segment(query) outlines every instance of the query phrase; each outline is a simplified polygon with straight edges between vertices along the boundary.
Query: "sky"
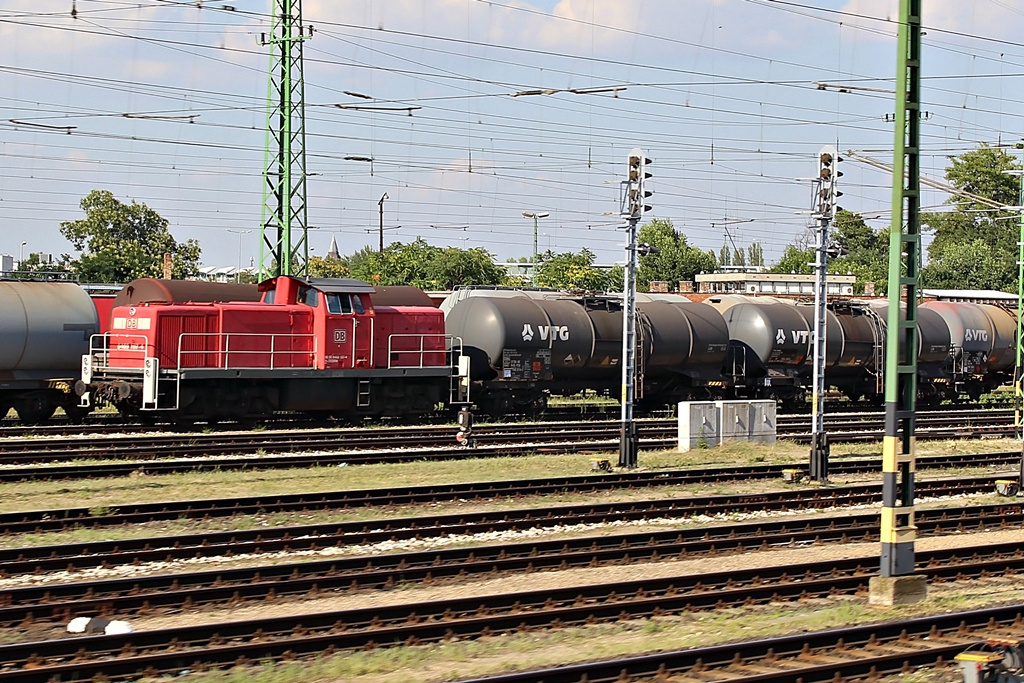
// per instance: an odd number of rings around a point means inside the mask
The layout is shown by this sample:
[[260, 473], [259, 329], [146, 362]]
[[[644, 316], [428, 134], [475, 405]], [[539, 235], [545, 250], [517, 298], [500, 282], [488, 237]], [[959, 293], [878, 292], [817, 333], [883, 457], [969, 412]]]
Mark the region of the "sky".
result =
[[[421, 238], [436, 246], [482, 247], [501, 261], [531, 257], [534, 223], [523, 212], [548, 212], [537, 224], [539, 251], [593, 251], [599, 264], [624, 260], [619, 195], [630, 149], [640, 147], [650, 159], [651, 218], [667, 219], [702, 250], [760, 242], [769, 263], [806, 230], [819, 149], [834, 144], [843, 156], [840, 205], [881, 229], [890, 223], [891, 175], [857, 158], [892, 164], [897, 0], [325, 0], [304, 0], [301, 13], [313, 36], [304, 42], [309, 243], [314, 255], [325, 255], [333, 236], [344, 254], [378, 244], [381, 204], [386, 243]], [[109, 189], [120, 201], [144, 203], [168, 220], [176, 240], [199, 239], [205, 265], [232, 266], [258, 258], [263, 209], [269, 54], [260, 37], [270, 30], [271, 0], [5, 0], [0, 15], [0, 253], [76, 253], [59, 232], [60, 222], [83, 217], [78, 202], [93, 189]], [[940, 180], [950, 158], [983, 144], [1011, 146], [1024, 136], [1021, 96], [1024, 79], [1024, 6], [1014, 0], [923, 0], [922, 173]], [[921, 205], [938, 210], [949, 196], [926, 188]]]

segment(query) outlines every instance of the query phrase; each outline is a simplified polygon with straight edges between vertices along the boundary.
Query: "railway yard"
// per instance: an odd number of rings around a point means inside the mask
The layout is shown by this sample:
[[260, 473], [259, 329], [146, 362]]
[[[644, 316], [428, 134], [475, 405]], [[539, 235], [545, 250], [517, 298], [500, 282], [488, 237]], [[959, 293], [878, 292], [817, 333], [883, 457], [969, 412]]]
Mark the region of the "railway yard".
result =
[[[1024, 552], [1020, 547], [1024, 508], [1017, 497], [996, 494], [996, 481], [1020, 476], [1021, 444], [1013, 436], [1012, 410], [956, 408], [918, 414], [916, 562], [930, 582], [927, 601], [884, 610], [867, 605], [867, 580], [878, 573], [881, 413], [830, 413], [826, 425], [834, 444], [829, 486], [783, 480], [783, 470], [806, 469], [808, 415], [779, 416], [776, 446], [741, 444], [676, 453], [674, 419], [640, 420], [640, 468], [600, 470], [616, 449], [618, 422], [566, 410], [541, 423], [478, 424], [475, 449], [455, 447], [453, 426], [334, 428], [287, 422], [239, 432], [227, 426], [191, 432], [91, 421], [31, 427], [0, 423], [0, 680], [382, 681], [579, 681], [848, 680], [893, 676], [906, 681], [961, 681], [953, 657], [990, 639], [1024, 637]], [[126, 621], [130, 633], [72, 635], [65, 628], [76, 617]]]

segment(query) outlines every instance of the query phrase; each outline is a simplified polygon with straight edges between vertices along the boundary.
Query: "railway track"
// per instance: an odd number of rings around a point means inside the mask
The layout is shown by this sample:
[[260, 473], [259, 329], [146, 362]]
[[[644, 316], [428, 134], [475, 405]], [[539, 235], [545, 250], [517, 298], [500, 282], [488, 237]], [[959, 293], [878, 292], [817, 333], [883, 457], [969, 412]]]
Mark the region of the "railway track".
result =
[[690, 649], [472, 679], [464, 679], [458, 683], [607, 683], [671, 680], [675, 683], [704, 683], [715, 678], [763, 683], [783, 683], [874, 679], [883, 674], [906, 673], [920, 667], [948, 665], [957, 654], [991, 639], [1020, 638], [1024, 633], [1024, 604], [952, 613], [907, 620]]
[[[71, 436], [151, 433], [156, 430], [196, 432], [200, 430], [215, 431], [248, 430], [252, 428], [252, 424], [227, 421], [210, 424], [189, 424], [155, 420], [145, 424], [125, 418], [117, 414], [93, 413], [76, 422], [58, 414], [44, 424], [23, 425], [12, 419], [0, 419], [0, 439], [30, 436]], [[588, 417], [599, 419], [618, 418], [620, 407], [616, 404], [583, 404], [549, 406], [542, 415], [545, 422], [570, 421]], [[325, 428], [330, 429], [342, 429], [342, 423], [329, 420], [317, 419], [299, 414], [283, 414], [257, 423], [261, 428], [280, 429]], [[869, 403], [834, 402], [825, 404], [826, 420], [841, 419], [847, 415], [874, 415], [881, 419], [882, 415]], [[932, 412], [983, 413], [987, 411], [1013, 411], [1011, 400], [949, 406]], [[641, 417], [674, 419], [672, 410], [665, 409], [637, 415]], [[781, 422], [788, 419], [809, 420], [809, 404], [806, 411], [787, 415], [778, 415]], [[436, 421], [452, 422], [451, 415], [439, 415]], [[481, 423], [487, 422], [487, 418], [482, 418]], [[376, 426], [388, 426], [384, 422]]]
[[[117, 679], [141, 675], [176, 674], [182, 671], [332, 654], [347, 650], [441, 642], [607, 622], [669, 616], [693, 610], [863, 594], [878, 558], [864, 557], [850, 560], [758, 569], [480, 596], [469, 598], [207, 624], [99, 637], [65, 638], [0, 645], [0, 681], [34, 681], [68, 677]], [[644, 656], [491, 677], [491, 682], [534, 681], [620, 681], [673, 673], [706, 681], [709, 669], [729, 667], [732, 675], [771, 676], [770, 680], [819, 680], [819, 676], [867, 674], [872, 666], [879, 672], [947, 660], [985, 637], [1024, 633], [1021, 604], [1013, 606], [921, 618], [892, 624], [878, 624]], [[1015, 574], [1024, 569], [1024, 555], [1016, 543], [917, 554], [932, 582]]]
[[[270, 469], [450, 459], [518, 455], [525, 451], [552, 453], [585, 452], [606, 453], [618, 447], [619, 422], [586, 422], [494, 425], [474, 431], [478, 447], [470, 449], [455, 446], [450, 427], [367, 430], [330, 430], [213, 434], [134, 436], [111, 439], [81, 438], [53, 439], [10, 439], [0, 443], [0, 481], [125, 476], [133, 473], [166, 474], [208, 469]], [[1013, 433], [1012, 413], [987, 411], [983, 416], [922, 414], [918, 418], [917, 439], [964, 438], [970, 436], [1005, 436]], [[640, 446], [650, 449], [674, 448], [677, 442], [675, 421], [639, 421]], [[864, 429], [865, 419], [878, 419], [858, 417], [828, 424], [832, 442], [877, 440], [882, 435], [879, 428]], [[787, 419], [779, 425], [779, 434], [800, 442], [810, 437]], [[90, 460], [114, 461], [89, 465]]]
[[[261, 566], [57, 583], [4, 589], [0, 611], [0, 627], [63, 622], [77, 616], [147, 614], [157, 610], [177, 610], [208, 605], [236, 605], [268, 598], [305, 598], [335, 591], [367, 590], [485, 575], [561, 570], [577, 567], [594, 567], [836, 543], [878, 541], [878, 512], [857, 515], [796, 520], [764, 520], [752, 523], [674, 530], [397, 553], [335, 557], [317, 561], [265, 564]], [[1018, 503], [918, 511], [917, 521], [921, 537], [999, 529], [1024, 528], [1024, 509]], [[253, 553], [253, 546], [243, 543], [182, 546], [168, 545], [168, 552], [154, 551], [151, 555], [164, 561], [189, 555], [198, 546], [207, 555]], [[148, 553], [135, 554], [97, 554], [88, 561], [94, 566], [142, 565]], [[308, 550], [311, 546], [330, 547], [329, 538], [318, 537], [306, 542], [266, 542], [266, 550]], [[875, 571], [876, 561], [845, 560], [834, 564], [840, 571], [858, 576]], [[963, 550], [919, 555], [930, 572], [940, 560], [946, 568]], [[353, 549], [368, 548], [383, 535], [370, 533], [336, 541]], [[48, 565], [29, 562], [6, 564], [5, 575], [14, 569], [38, 575]], [[702, 575], [699, 581], [713, 592], [726, 587], [729, 582]], [[746, 572], [767, 581], [773, 569]], [[449, 533], [443, 528], [423, 532], [432, 536]], [[738, 582], [745, 572], [732, 572], [728, 575]], [[1020, 555], [1024, 554], [1018, 545], [1008, 544]]]
[[[692, 470], [661, 470], [646, 472], [619, 472], [569, 477], [465, 483], [397, 488], [352, 490], [224, 499], [174, 501], [117, 505], [103, 513], [84, 507], [5, 513], [0, 513], [0, 525], [8, 534], [65, 531], [77, 526], [96, 528], [155, 522], [166, 520], [214, 518], [248, 514], [267, 514], [330, 509], [348, 509], [405, 505], [426, 505], [455, 500], [491, 500], [558, 493], [594, 493], [600, 491], [631, 489], [650, 489], [737, 480], [779, 479], [784, 469], [794, 469], [793, 465], [754, 465], [750, 466], [718, 466]], [[922, 471], [954, 468], [1013, 467], [1020, 463], [1021, 453], [1014, 451], [988, 453], [922, 456], [917, 459], [917, 468]], [[879, 459], [857, 458], [833, 461], [830, 466], [834, 476], [879, 472]], [[815, 488], [800, 494], [814, 500], [828, 499], [830, 491], [841, 490]], [[765, 494], [748, 498], [765, 499]]]

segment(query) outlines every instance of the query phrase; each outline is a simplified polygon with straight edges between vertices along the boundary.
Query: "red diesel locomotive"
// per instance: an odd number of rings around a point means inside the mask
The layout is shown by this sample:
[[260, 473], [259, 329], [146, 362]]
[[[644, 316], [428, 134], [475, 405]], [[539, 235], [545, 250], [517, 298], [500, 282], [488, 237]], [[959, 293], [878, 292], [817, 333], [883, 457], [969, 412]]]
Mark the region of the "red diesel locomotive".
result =
[[203, 421], [259, 419], [279, 410], [302, 412], [345, 419], [369, 416], [416, 417], [436, 411], [438, 404], [456, 402], [451, 395], [469, 384], [460, 380], [460, 343], [445, 334], [444, 313], [430, 306], [388, 306], [373, 303], [374, 287], [353, 279], [301, 279], [283, 275], [260, 284], [260, 302], [137, 304], [114, 308], [109, 334], [95, 336], [89, 354], [83, 357], [82, 378], [75, 387], [84, 405], [109, 403], [125, 414]]

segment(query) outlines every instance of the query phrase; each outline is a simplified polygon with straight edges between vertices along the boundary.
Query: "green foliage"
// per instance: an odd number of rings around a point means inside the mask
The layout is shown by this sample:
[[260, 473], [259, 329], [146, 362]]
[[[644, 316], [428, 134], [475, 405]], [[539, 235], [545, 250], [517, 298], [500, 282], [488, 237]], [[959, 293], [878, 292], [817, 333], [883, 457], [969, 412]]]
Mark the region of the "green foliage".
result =
[[[886, 285], [888, 269], [888, 230], [875, 231], [863, 221], [860, 215], [840, 209], [836, 215], [833, 225], [832, 242], [848, 251], [846, 255], [829, 259], [829, 272], [835, 274], [852, 274], [856, 276], [855, 293], [863, 295], [865, 282], [876, 282], [876, 292], [881, 292]], [[814, 274], [813, 264], [816, 260], [816, 250], [813, 244], [807, 244], [807, 239], [802, 237], [794, 243], [787, 246], [780, 260], [770, 268], [769, 272], [784, 273]]]
[[748, 246], [747, 252], [749, 265], [753, 267], [761, 267], [765, 266], [763, 248], [760, 243], [755, 241]]
[[327, 259], [319, 256], [310, 256], [308, 263], [308, 271], [310, 277], [326, 278], [341, 278], [350, 277], [350, 270], [346, 263], [340, 260]]
[[76, 260], [70, 261], [70, 266], [83, 282], [127, 282], [140, 277], [163, 277], [163, 254], [172, 253], [172, 278], [180, 279], [198, 274], [200, 247], [198, 241], [191, 239], [183, 243], [176, 242], [169, 231], [167, 221], [144, 204], [133, 202], [129, 205], [121, 203], [107, 190], [93, 190], [80, 203], [86, 218], [61, 223], [60, 232], [82, 255]]
[[830, 260], [830, 272], [843, 274], [850, 273], [856, 276], [855, 293], [864, 294], [864, 283], [869, 282], [876, 282], [876, 293], [880, 293], [885, 289], [888, 276], [888, 260], [889, 234], [887, 228], [876, 231], [866, 224], [860, 215], [840, 209], [835, 216], [833, 242], [849, 251], [847, 255]]
[[780, 260], [769, 268], [769, 272], [776, 273], [789, 273], [812, 274], [814, 272], [812, 264], [815, 260], [814, 247], [802, 248], [794, 244], [788, 244]]
[[494, 263], [492, 255], [484, 249], [476, 248], [465, 250], [453, 247], [443, 248], [429, 245], [425, 240], [418, 238], [413, 243], [405, 244], [396, 242], [386, 247], [383, 253], [368, 247], [362, 249], [336, 263], [347, 271], [348, 275], [375, 285], [411, 285], [429, 290], [448, 290], [460, 285], [496, 285], [507, 284], [506, 271]]
[[962, 243], [950, 243], [942, 250], [937, 258], [933, 258], [922, 273], [922, 280], [926, 281], [929, 287], [948, 289], [985, 289], [1010, 290], [1016, 285], [1017, 273], [1009, 273], [1004, 259], [1001, 255], [994, 253], [989, 243], [982, 239], [977, 239]]
[[32, 253], [20, 263], [17, 270], [10, 275], [17, 279], [67, 279], [72, 275], [70, 256], [65, 254], [55, 261], [42, 261], [39, 253]]
[[[594, 267], [595, 254], [584, 247], [579, 254], [568, 252], [556, 255], [550, 250], [539, 256], [535, 270], [533, 283], [535, 286], [559, 289], [594, 291], [607, 291], [615, 286], [612, 273]], [[620, 270], [619, 288], [621, 289], [621, 268]]]
[[[988, 289], [1011, 289], [1017, 278], [1016, 256], [1019, 227], [1015, 212], [995, 210], [973, 198], [957, 195], [945, 201], [955, 209], [950, 212], [921, 214], [922, 224], [934, 232], [934, 238], [928, 250], [930, 263], [921, 272], [922, 283], [932, 288], [969, 287]], [[1020, 178], [1002, 172], [1021, 168], [1018, 160], [1003, 151], [983, 146], [952, 159], [944, 174], [950, 184], [959, 190], [983, 197], [1003, 206], [1018, 205]], [[964, 263], [968, 254], [983, 256], [983, 260], [973, 264]], [[956, 264], [973, 266], [961, 276], [957, 277]], [[981, 253], [974, 241], [979, 241], [988, 248], [986, 253]]]
[[705, 252], [688, 244], [685, 235], [675, 230], [670, 220], [664, 219], [654, 219], [650, 223], [640, 227], [637, 237], [638, 243], [645, 243], [658, 248], [660, 252], [641, 256], [638, 261], [637, 286], [640, 290], [649, 289], [650, 281], [667, 281], [676, 284], [680, 281], [692, 281], [697, 273], [714, 271], [716, 267], [716, 259], [712, 252]]

